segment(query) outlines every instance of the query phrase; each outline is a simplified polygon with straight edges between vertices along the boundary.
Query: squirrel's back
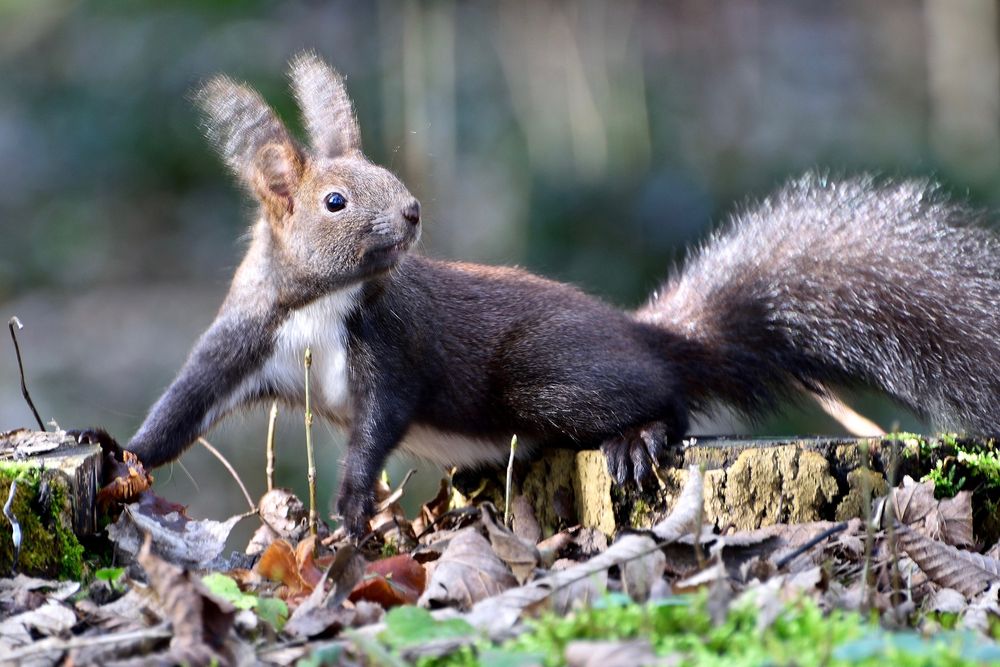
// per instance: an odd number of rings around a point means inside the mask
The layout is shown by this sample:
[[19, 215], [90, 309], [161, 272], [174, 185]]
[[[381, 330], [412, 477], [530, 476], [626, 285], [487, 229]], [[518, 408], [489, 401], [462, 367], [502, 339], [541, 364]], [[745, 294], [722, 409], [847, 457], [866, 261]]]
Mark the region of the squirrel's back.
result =
[[696, 251], [684, 267], [636, 315], [638, 319], [664, 327], [690, 345], [692, 372], [687, 375], [688, 398], [696, 409], [716, 397], [753, 416], [801, 386], [820, 391], [827, 385], [872, 385], [939, 425], [969, 429], [982, 433], [996, 433], [1000, 420], [1000, 245], [994, 234], [978, 225], [983, 215], [951, 200], [928, 181], [894, 181], [865, 177], [839, 181], [809, 174], [734, 217], [729, 226]]

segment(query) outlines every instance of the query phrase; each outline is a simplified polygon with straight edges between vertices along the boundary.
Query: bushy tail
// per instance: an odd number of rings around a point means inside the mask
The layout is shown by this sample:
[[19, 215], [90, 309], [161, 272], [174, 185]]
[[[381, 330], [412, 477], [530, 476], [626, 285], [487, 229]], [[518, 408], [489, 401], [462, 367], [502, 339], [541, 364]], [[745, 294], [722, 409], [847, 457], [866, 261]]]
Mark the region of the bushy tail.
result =
[[804, 387], [821, 392], [826, 385], [874, 386], [941, 427], [957, 428], [985, 435], [1000, 431], [1000, 240], [978, 225], [981, 214], [949, 201], [935, 186], [926, 182], [888, 182], [866, 177], [841, 181], [811, 175], [791, 183], [753, 209], [736, 215], [730, 226], [705, 244], [636, 316], [673, 332], [685, 357], [680, 364], [694, 410], [718, 399], [751, 416], [776, 406], [780, 399]]

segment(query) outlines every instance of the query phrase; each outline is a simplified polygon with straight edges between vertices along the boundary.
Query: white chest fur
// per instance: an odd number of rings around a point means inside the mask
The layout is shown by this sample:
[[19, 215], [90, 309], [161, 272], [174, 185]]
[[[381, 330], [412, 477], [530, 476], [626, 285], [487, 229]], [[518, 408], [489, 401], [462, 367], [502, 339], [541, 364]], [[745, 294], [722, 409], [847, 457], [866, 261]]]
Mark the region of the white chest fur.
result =
[[302, 308], [292, 312], [276, 333], [274, 351], [262, 370], [263, 380], [276, 389], [278, 394], [301, 399], [304, 395], [304, 351], [309, 348], [312, 354], [310, 389], [317, 405], [332, 413], [346, 415], [350, 410], [348, 374], [346, 319], [356, 305], [360, 288], [352, 288], [325, 296]]

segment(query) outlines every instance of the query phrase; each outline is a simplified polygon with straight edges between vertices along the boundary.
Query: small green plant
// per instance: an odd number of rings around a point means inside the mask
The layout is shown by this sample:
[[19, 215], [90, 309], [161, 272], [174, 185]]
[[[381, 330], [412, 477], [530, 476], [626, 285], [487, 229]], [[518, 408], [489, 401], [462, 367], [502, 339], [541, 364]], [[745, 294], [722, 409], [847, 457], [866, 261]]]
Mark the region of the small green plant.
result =
[[211, 573], [202, 578], [202, 581], [211, 593], [229, 602], [239, 609], [253, 610], [260, 619], [270, 624], [275, 630], [280, 632], [288, 618], [289, 614], [288, 608], [285, 602], [279, 599], [260, 597], [241, 591], [236, 581], [229, 576], [219, 573]]
[[929, 481], [933, 483], [935, 487], [935, 496], [941, 498], [950, 498], [955, 496], [964, 487], [966, 480], [966, 476], [960, 476], [956, 481], [956, 476], [958, 476], [958, 468], [954, 465], [946, 465], [944, 460], [938, 460], [934, 468], [921, 478], [921, 481]]
[[99, 580], [106, 581], [114, 593], [120, 593], [125, 591], [127, 587], [123, 581], [125, 571], [125, 567], [110, 567], [108, 568], [100, 568], [94, 572], [94, 579]]
[[[813, 600], [802, 599], [789, 603], [766, 629], [759, 628], [756, 607], [749, 598], [733, 605], [722, 623], [714, 623], [709, 613], [707, 595], [679, 596], [639, 606], [620, 594], [610, 594], [590, 607], [565, 615], [548, 614], [527, 623], [528, 631], [498, 647], [480, 637], [445, 657], [420, 659], [416, 664], [422, 667], [518, 667], [535, 663], [553, 667], [564, 665], [565, 648], [571, 641], [647, 638], [657, 654], [674, 658], [679, 664], [715, 666], [732, 665], [862, 666], [883, 667], [887, 664], [915, 667], [935, 665], [971, 666], [1000, 659], [1000, 648], [980, 636], [946, 630], [926, 639], [914, 633], [890, 633], [854, 612], [835, 611], [825, 614]], [[385, 664], [404, 664], [397, 649], [446, 637], [472, 637], [476, 632], [462, 621], [435, 621], [427, 611], [401, 607], [387, 614], [387, 628], [377, 645], [359, 649], [374, 660], [378, 654]]]
[[986, 485], [991, 488], [1000, 488], [1000, 458], [994, 450], [972, 452], [959, 450], [957, 454], [957, 459], [960, 464], [963, 464], [982, 477]]

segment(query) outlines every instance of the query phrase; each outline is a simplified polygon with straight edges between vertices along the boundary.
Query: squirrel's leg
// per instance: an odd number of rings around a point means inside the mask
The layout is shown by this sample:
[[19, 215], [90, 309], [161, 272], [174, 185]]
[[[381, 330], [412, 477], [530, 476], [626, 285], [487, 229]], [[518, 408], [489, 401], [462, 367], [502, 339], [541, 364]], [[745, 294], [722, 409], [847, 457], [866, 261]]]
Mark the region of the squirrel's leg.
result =
[[135, 453], [147, 468], [156, 467], [175, 459], [195, 440], [230, 410], [264, 394], [263, 388], [246, 382], [264, 363], [273, 346], [273, 323], [264, 317], [220, 315], [199, 340], [178, 375], [154, 406], [126, 448]]
[[688, 419], [686, 411], [679, 406], [666, 421], [656, 421], [629, 428], [617, 436], [605, 440], [600, 447], [606, 458], [609, 472], [617, 484], [626, 484], [631, 478], [638, 486], [653, 473], [666, 444], [675, 444], [682, 439], [688, 428]]
[[355, 401], [356, 407], [346, 455], [342, 481], [336, 508], [349, 534], [357, 539], [368, 533], [368, 523], [375, 511], [375, 483], [389, 455], [405, 434], [409, 424], [409, 409], [402, 405], [385, 405], [391, 393], [384, 393], [379, 405], [371, 394]]

